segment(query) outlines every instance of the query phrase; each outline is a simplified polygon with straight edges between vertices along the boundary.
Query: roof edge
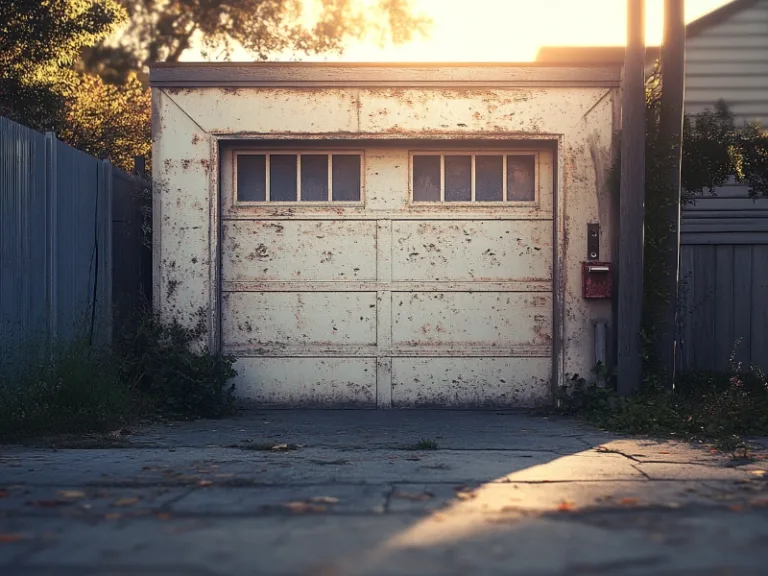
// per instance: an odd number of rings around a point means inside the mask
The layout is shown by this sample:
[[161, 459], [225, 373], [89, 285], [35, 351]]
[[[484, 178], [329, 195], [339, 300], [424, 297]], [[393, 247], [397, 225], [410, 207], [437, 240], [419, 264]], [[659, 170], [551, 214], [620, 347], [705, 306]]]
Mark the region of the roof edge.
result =
[[565, 64], [539, 63], [462, 63], [458, 64], [438, 63], [344, 63], [271, 62], [231, 63], [160, 63], [150, 66], [150, 86], [157, 87], [192, 88], [213, 87], [442, 87], [547, 86], [551, 85], [572, 86], [588, 85], [612, 87], [620, 84], [621, 67], [609, 64], [569, 63]]

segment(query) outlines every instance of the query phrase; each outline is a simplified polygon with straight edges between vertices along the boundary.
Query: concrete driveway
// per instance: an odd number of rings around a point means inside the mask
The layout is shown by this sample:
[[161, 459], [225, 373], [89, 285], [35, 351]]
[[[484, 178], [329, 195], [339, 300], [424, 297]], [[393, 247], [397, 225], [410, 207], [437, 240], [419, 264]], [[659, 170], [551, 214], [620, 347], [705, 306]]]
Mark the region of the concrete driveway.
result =
[[132, 431], [112, 449], [0, 447], [0, 575], [21, 575], [343, 575], [622, 574], [765, 574], [768, 568], [768, 461], [760, 444], [752, 459], [740, 461], [703, 447], [679, 442], [621, 438], [565, 419], [537, 417], [513, 412], [457, 412], [259, 411], [225, 421], [186, 423]]

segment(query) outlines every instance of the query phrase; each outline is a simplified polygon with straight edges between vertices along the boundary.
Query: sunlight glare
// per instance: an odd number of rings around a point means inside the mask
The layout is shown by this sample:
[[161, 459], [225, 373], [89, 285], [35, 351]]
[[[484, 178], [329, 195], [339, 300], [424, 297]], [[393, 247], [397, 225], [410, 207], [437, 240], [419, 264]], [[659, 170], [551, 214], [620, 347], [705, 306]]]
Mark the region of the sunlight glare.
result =
[[[519, 62], [535, 60], [540, 46], [599, 46], [624, 44], [626, 36], [626, 0], [472, 0], [413, 0], [414, 10], [428, 16], [433, 22], [428, 37], [415, 39], [403, 45], [381, 47], [370, 41], [350, 41], [342, 55], [333, 54], [306, 56], [289, 52], [275, 55], [274, 60], [373, 62]], [[662, 37], [663, 0], [646, 0], [647, 45], [659, 45]], [[690, 22], [723, 5], [730, 0], [686, 0], [686, 21]], [[184, 61], [202, 60], [199, 50], [189, 49], [183, 56]], [[233, 55], [233, 61], [250, 61], [253, 57], [239, 48]], [[357, 0], [366, 7], [377, 0]], [[313, 11], [304, 14], [311, 19], [318, 15]]]

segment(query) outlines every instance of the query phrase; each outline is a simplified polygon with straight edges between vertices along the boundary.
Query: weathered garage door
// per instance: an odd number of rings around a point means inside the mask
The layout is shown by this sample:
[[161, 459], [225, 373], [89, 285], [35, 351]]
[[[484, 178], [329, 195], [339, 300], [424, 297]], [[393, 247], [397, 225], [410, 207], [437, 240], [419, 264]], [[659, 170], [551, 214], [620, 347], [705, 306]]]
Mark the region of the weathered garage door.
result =
[[265, 405], [392, 407], [426, 406], [465, 407], [536, 405], [549, 400], [552, 363], [552, 222], [553, 156], [549, 150], [441, 149], [287, 150], [248, 149], [242, 146], [222, 149], [221, 306], [222, 344], [224, 351], [237, 356], [238, 392]]

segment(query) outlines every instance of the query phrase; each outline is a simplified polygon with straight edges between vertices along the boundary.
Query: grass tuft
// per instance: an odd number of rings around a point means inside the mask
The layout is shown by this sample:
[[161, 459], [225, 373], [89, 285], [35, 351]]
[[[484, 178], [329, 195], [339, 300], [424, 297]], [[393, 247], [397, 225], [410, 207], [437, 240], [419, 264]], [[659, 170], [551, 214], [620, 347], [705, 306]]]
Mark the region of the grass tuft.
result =
[[406, 450], [438, 450], [438, 445], [435, 439], [421, 439], [420, 441], [414, 444], [405, 447]]

